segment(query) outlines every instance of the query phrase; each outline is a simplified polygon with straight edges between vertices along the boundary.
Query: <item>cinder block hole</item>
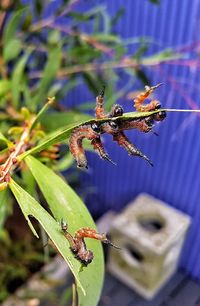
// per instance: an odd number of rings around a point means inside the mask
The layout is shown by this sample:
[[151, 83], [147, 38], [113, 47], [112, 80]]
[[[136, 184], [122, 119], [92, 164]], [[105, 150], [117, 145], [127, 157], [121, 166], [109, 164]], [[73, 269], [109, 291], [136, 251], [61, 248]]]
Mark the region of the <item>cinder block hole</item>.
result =
[[140, 226], [144, 229], [149, 232], [154, 233], [161, 231], [165, 226], [165, 220], [160, 216], [149, 216], [145, 215], [147, 216], [141, 216], [138, 218], [138, 222]]
[[129, 253], [134, 259], [135, 260], [140, 263], [142, 263], [144, 261], [144, 257], [138, 249], [137, 251], [137, 248], [132, 245], [126, 245], [126, 249]]

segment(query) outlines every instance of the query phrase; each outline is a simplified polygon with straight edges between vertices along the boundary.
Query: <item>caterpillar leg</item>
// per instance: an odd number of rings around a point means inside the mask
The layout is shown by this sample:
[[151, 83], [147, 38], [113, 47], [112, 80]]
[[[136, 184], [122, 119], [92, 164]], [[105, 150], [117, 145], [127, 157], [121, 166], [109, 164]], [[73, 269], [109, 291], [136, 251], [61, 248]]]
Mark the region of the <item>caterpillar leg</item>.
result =
[[115, 141], [127, 151], [129, 155], [139, 156], [140, 157], [144, 159], [152, 166], [153, 166], [153, 164], [149, 158], [145, 155], [138, 149], [132, 144], [123, 132], [116, 133], [118, 134], [113, 135], [113, 140]]
[[141, 131], [142, 132], [147, 133], [151, 131], [154, 125], [154, 119], [150, 116], [143, 119], [133, 120], [124, 120], [120, 122], [119, 123], [119, 128], [121, 131], [133, 129], [137, 129]]
[[96, 103], [95, 114], [97, 119], [101, 119], [106, 117], [105, 111], [104, 108], [104, 101], [105, 85], [102, 90], [96, 98]]
[[163, 84], [161, 83], [160, 83], [156, 85], [151, 87], [147, 86], [145, 86], [145, 92], [140, 93], [134, 100], [134, 107], [135, 107], [137, 111], [141, 112], [152, 111], [157, 109], [160, 108], [160, 102], [157, 100], [153, 100], [149, 103], [145, 105], [142, 105], [147, 97], [157, 88]]
[[95, 151], [97, 151], [97, 152], [101, 158], [110, 162], [113, 164], [115, 164], [109, 157], [104, 148], [101, 141], [100, 137], [98, 138], [96, 138], [91, 141], [91, 143]]
[[120, 248], [111, 243], [111, 241], [107, 238], [105, 233], [101, 234], [99, 233], [94, 229], [87, 227], [86, 228], [82, 228], [78, 230], [75, 234], [75, 239], [79, 239], [90, 238], [98, 240], [102, 242], [110, 245], [116, 248], [120, 249]]

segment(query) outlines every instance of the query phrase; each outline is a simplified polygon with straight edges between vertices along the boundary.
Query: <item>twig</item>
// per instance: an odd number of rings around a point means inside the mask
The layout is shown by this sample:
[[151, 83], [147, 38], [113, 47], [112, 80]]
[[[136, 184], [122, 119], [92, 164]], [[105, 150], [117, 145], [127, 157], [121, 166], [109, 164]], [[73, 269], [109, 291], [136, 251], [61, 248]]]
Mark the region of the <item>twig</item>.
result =
[[72, 287], [72, 306], [77, 306], [76, 291], [76, 286], [73, 282]]
[[72, 0], [71, 3], [67, 4], [66, 10], [65, 8], [58, 16], [54, 16], [54, 15], [45, 19], [39, 21], [34, 24], [30, 27], [30, 30], [31, 32], [40, 31], [41, 29], [46, 27], [53, 23], [54, 23], [55, 19], [59, 17], [63, 17], [65, 15], [69, 14], [71, 10], [72, 10], [74, 5], [78, 3], [81, 0]]
[[[135, 60], [128, 57], [123, 57], [120, 62], [114, 61], [109, 61], [102, 63], [90, 63], [82, 65], [74, 65], [70, 67], [68, 67], [64, 69], [60, 69], [57, 74], [58, 79], [62, 79], [69, 75], [82, 72], [96, 71], [100, 71], [104, 70], [113, 69], [127, 68], [138, 69], [142, 66], [148, 66], [146, 67], [155, 66], [159, 66], [160, 62], [158, 60], [152, 61], [154, 60], [148, 61], [146, 60], [148, 59], [141, 60], [139, 64], [136, 60]], [[31, 79], [35, 79], [43, 77], [42, 76], [42, 72], [40, 71], [34, 71], [29, 74], [29, 78]], [[162, 63], [168, 63], [169, 59], [167, 59], [162, 61]], [[170, 64], [173, 61], [177, 61], [174, 59], [175, 60], [170, 59]]]
[[114, 54], [114, 50], [111, 48], [100, 42], [96, 39], [88, 34], [77, 31], [65, 26], [66, 27], [52, 23], [45, 26], [50, 28], [58, 30], [63, 33], [73, 36], [75, 36], [79, 37], [82, 41], [86, 42], [102, 52], [107, 54], [111, 56]]
[[[97, 71], [110, 69], [129, 68], [139, 68], [140, 65], [135, 61], [133, 59], [131, 62], [127, 62], [123, 60], [120, 62], [112, 62], [96, 63], [81, 65], [74, 65], [65, 69], [60, 69], [58, 72], [57, 77], [60, 79], [64, 78], [69, 75], [82, 72], [85, 72], [97, 70]], [[36, 71], [29, 74], [29, 78], [32, 79], [41, 78], [42, 76], [42, 72], [40, 71]]]
[[13, 148], [10, 149], [10, 153], [11, 152], [6, 161], [0, 167], [0, 184], [3, 183], [8, 183], [10, 179], [10, 173], [13, 165], [14, 165], [18, 162], [17, 159], [18, 155], [19, 155], [27, 149], [28, 145], [28, 138], [30, 130], [30, 126], [32, 126], [28, 124], [24, 129], [24, 130], [20, 138], [20, 139]]

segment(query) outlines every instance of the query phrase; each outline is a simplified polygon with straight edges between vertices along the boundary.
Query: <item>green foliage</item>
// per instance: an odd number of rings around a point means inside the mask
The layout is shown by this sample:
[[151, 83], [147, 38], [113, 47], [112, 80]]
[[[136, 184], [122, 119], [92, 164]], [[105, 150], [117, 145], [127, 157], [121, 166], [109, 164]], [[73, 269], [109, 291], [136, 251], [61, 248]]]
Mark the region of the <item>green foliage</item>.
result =
[[5, 47], [14, 39], [15, 39], [16, 33], [22, 17], [27, 9], [25, 8], [23, 8], [14, 13], [11, 17], [5, 28], [3, 36], [3, 43]]
[[58, 70], [60, 66], [61, 56], [61, 47], [58, 43], [58, 45], [51, 48], [50, 49], [48, 55], [48, 60], [44, 68], [42, 75], [41, 81], [37, 89], [37, 92], [32, 101], [33, 105], [37, 105], [41, 103], [41, 101], [44, 101], [52, 83], [56, 76]]
[[[37, 160], [30, 156], [25, 158], [25, 160], [37, 182], [46, 200], [55, 219], [61, 221], [62, 218], [67, 221], [70, 233], [74, 233], [78, 229], [82, 227], [88, 227], [95, 228], [95, 225], [88, 211], [82, 201], [72, 189], [57, 175], [51, 170]], [[66, 259], [75, 277], [80, 288], [78, 289], [80, 305], [84, 305], [91, 306], [95, 305], [99, 298], [102, 286], [104, 269], [103, 266], [103, 259], [102, 248], [100, 242], [90, 240], [87, 243], [88, 248], [94, 252], [94, 259], [91, 265], [86, 268], [81, 269], [80, 263], [75, 259], [73, 257], [70, 250], [65, 253], [63, 247], [59, 248], [60, 238], [58, 239], [52, 239], [54, 243], [62, 254], [66, 254], [64, 258]], [[58, 231], [57, 227], [53, 227], [54, 231]], [[66, 247], [66, 240], [65, 245]]]
[[[11, 86], [11, 85], [10, 81], [6, 80], [0, 80], [0, 98], [4, 97], [10, 90]], [[2, 105], [4, 100], [3, 99], [1, 100], [0, 101], [2, 101]]]
[[[22, 84], [23, 82], [24, 76], [25, 78], [24, 72], [27, 61], [30, 55], [30, 52], [25, 52], [25, 53], [22, 58], [18, 61], [17, 61], [16, 65], [13, 70], [12, 77], [12, 102], [15, 107], [19, 107], [18, 106], [20, 102], [20, 95], [23, 90]], [[29, 102], [28, 100], [27, 102]]]
[[[92, 242], [91, 246], [93, 246], [95, 250], [95, 254], [98, 254], [95, 266], [94, 261], [91, 266], [82, 270], [81, 265], [74, 257], [65, 238], [62, 233], [59, 222], [52, 218], [50, 214], [32, 197], [23, 189], [18, 184], [12, 180], [10, 183], [10, 187], [30, 227], [36, 237], [38, 236], [30, 220], [30, 216], [35, 218], [45, 230], [59, 252], [67, 262], [75, 277], [79, 291], [79, 298], [80, 304], [84, 305], [82, 300], [86, 301], [85, 305], [92, 306], [97, 303], [102, 285], [103, 275], [103, 260], [101, 245]], [[71, 204], [74, 202], [86, 225], [90, 225], [95, 226], [88, 214], [86, 209], [76, 195], [72, 193], [71, 199], [72, 203], [67, 201], [63, 200], [63, 193], [58, 196], [58, 194], [51, 193], [42, 186], [40, 186], [49, 203], [53, 209], [55, 214], [61, 218], [65, 217], [65, 212], [68, 217], [73, 217], [70, 226], [76, 228], [76, 220], [75, 222], [76, 215], [70, 214], [70, 211], [75, 209]], [[53, 175], [53, 180], [61, 182], [61, 186], [65, 188], [66, 184], [60, 179]], [[37, 170], [33, 173], [41, 173], [40, 165], [37, 164]], [[60, 204], [64, 210], [63, 213], [60, 209]], [[68, 193], [64, 193], [64, 197], [68, 197]], [[100, 274], [95, 274], [97, 270]], [[30, 163], [34, 161], [29, 159]], [[89, 277], [88, 281], [85, 277]], [[97, 281], [96, 285], [93, 281]], [[91, 284], [87, 282], [92, 281]]]

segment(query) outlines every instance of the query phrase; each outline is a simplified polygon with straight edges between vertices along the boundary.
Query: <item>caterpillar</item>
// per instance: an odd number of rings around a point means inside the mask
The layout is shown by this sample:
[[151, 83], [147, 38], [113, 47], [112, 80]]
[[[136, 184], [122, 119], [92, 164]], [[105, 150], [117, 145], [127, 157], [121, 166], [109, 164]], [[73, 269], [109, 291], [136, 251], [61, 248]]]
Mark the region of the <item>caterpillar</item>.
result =
[[[82, 125], [74, 129], [69, 140], [69, 146], [71, 153], [75, 159], [79, 168], [88, 168], [87, 160], [83, 146], [83, 141], [85, 138], [91, 141], [92, 146], [101, 158], [110, 162], [113, 163], [108, 154], [105, 150], [101, 140], [101, 135], [106, 133], [112, 135], [113, 139], [117, 144], [125, 149], [129, 155], [141, 157], [145, 160], [152, 166], [153, 164], [149, 158], [145, 155], [132, 143], [130, 141], [124, 133], [125, 130], [137, 129], [142, 132], [147, 133], [153, 130], [152, 129], [155, 121], [161, 121], [165, 119], [166, 115], [165, 111], [159, 111], [152, 115], [148, 115], [144, 117], [139, 117], [131, 119], [127, 117], [127, 120], [121, 120], [124, 112], [122, 106], [118, 104], [113, 105], [109, 113], [105, 113], [104, 106], [104, 98], [105, 86], [96, 98], [95, 119], [104, 119], [104, 120]], [[138, 112], [144, 112], [159, 110], [161, 106], [159, 100], [151, 100], [148, 104], [142, 105], [147, 97], [157, 88], [162, 84], [150, 87], [145, 85], [145, 92], [140, 93], [134, 100], [134, 106]]]
[[87, 238], [95, 239], [119, 249], [120, 248], [114, 245], [113, 245], [111, 241], [106, 237], [106, 234], [101, 234], [96, 231], [96, 230], [89, 227], [83, 228], [80, 229], [75, 232], [74, 237], [68, 232], [68, 226], [66, 222], [62, 220], [61, 221], [61, 228], [63, 233], [65, 237], [68, 241], [70, 246], [71, 251], [75, 254], [76, 259], [77, 259], [85, 266], [86, 266], [91, 263], [94, 257], [94, 255], [92, 251], [87, 249], [86, 244], [84, 239]]

